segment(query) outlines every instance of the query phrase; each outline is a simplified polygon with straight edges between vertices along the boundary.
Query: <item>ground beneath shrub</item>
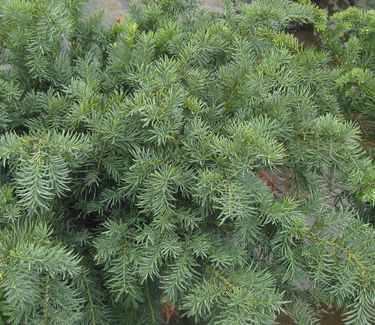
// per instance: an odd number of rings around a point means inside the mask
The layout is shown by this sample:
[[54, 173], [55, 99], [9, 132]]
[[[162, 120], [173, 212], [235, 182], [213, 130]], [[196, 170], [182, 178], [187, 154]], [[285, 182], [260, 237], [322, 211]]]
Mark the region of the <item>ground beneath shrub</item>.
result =
[[[105, 20], [104, 20], [106, 24], [111, 24], [115, 22], [118, 18], [124, 15], [128, 11], [129, 7], [129, 2], [133, 0], [88, 0], [87, 11], [89, 14], [94, 12], [99, 9], [104, 9], [107, 13]], [[375, 0], [315, 0], [314, 2], [331, 13], [339, 11], [345, 9], [349, 6], [354, 4], [362, 8], [366, 7], [375, 8]], [[225, 0], [203, 0], [204, 6], [209, 9], [215, 11], [222, 11], [224, 6]]]
[[[118, 18], [124, 15], [128, 11], [129, 7], [129, 0], [88, 0], [87, 9], [88, 14], [92, 13], [100, 9], [106, 10], [106, 15], [104, 21], [107, 24], [111, 24], [115, 22]], [[204, 0], [204, 6], [209, 9], [215, 11], [219, 11], [223, 10], [223, 5], [224, 7], [225, 0]]]

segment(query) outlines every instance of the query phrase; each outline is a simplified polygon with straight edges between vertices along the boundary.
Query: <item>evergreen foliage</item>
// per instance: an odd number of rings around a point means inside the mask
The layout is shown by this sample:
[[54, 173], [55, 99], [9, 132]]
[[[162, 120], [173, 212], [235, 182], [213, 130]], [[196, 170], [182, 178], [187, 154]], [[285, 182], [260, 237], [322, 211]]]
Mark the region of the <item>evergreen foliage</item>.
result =
[[[107, 29], [100, 24], [100, 15], [86, 18], [82, 15], [83, 2], [79, 0], [3, 0], [0, 5], [0, 177], [0, 320], [8, 324], [165, 324], [177, 323], [226, 325], [275, 324], [278, 315], [285, 312], [299, 324], [319, 324], [314, 308], [323, 303], [345, 309], [345, 325], [371, 325], [375, 320], [375, 233], [373, 227], [363, 222], [361, 211], [353, 200], [371, 206], [375, 205], [375, 169], [371, 156], [362, 145], [360, 126], [347, 118], [347, 107], [355, 107], [367, 114], [373, 114], [373, 43], [366, 42], [373, 34], [374, 12], [351, 9], [331, 18], [308, 1], [255, 0], [251, 4], [238, 6], [228, 3], [223, 14], [206, 12], [195, 1], [175, 0], [145, 0], [132, 6], [132, 14]], [[302, 24], [312, 24], [324, 37], [329, 50], [305, 47], [288, 31]], [[338, 27], [333, 34], [330, 23]]]
[[375, 103], [372, 95], [375, 88], [375, 78], [374, 74], [375, 70], [375, 10], [362, 10], [354, 7], [345, 11], [337, 13], [331, 17], [326, 26], [321, 32], [327, 45], [332, 52], [335, 60], [344, 71], [337, 81], [337, 86], [340, 92], [341, 98], [341, 104], [344, 109], [351, 111], [356, 111], [374, 118], [374, 107]]
[[[325, 26], [319, 30], [323, 45], [332, 55], [334, 63], [340, 70], [340, 76], [336, 82], [337, 95], [343, 112], [348, 119], [356, 121], [360, 127], [363, 134], [362, 144], [373, 158], [374, 156], [373, 148], [375, 147], [374, 116], [375, 101], [373, 96], [375, 88], [375, 30], [374, 26], [375, 18], [375, 10], [362, 10], [353, 7], [345, 11], [337, 13], [328, 19]], [[375, 225], [374, 210], [374, 206], [353, 199], [357, 206], [361, 211], [361, 218]]]

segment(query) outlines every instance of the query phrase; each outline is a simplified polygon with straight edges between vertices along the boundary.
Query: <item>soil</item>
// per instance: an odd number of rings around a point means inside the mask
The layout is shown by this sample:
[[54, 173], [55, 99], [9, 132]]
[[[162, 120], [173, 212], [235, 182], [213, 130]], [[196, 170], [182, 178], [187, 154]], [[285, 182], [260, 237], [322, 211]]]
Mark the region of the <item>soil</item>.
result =
[[[127, 13], [129, 8], [129, 2], [133, 0], [88, 0], [87, 9], [88, 14], [92, 13], [100, 9], [104, 9], [107, 13], [104, 20], [105, 24], [110, 24], [114, 23], [117, 19]], [[318, 4], [320, 7], [325, 8], [328, 12], [333, 13], [345, 9], [349, 6], [354, 4], [360, 7], [366, 7], [375, 8], [375, 0], [315, 0], [314, 2]], [[203, 6], [211, 10], [219, 12], [223, 10], [225, 0], [203, 0]]]
[[[106, 13], [106, 17], [105, 15], [104, 23], [108, 25], [112, 24], [120, 17], [124, 15], [128, 12], [129, 8], [129, 0], [88, 0], [86, 12], [89, 14], [93, 13], [98, 10], [103, 9]], [[225, 0], [204, 0], [203, 3], [205, 8], [218, 12], [222, 11], [224, 6]]]

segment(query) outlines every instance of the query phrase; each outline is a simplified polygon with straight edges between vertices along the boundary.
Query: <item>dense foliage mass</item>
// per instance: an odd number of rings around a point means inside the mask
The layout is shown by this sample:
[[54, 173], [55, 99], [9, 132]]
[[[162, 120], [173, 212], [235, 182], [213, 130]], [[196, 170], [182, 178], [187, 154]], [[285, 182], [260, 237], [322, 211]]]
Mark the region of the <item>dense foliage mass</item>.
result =
[[[308, 1], [260, 0], [241, 6], [227, 5], [224, 14], [207, 13], [192, 1], [176, 0], [145, 1], [132, 7], [132, 13], [107, 30], [100, 25], [100, 16], [83, 17], [81, 0], [2, 0], [0, 6], [0, 178], [0, 320], [7, 324], [208, 324], [222, 325], [273, 324], [280, 313], [287, 314], [299, 324], [319, 324], [319, 316], [314, 312], [322, 303], [344, 309], [345, 324], [366, 325], [375, 320], [375, 246], [374, 229], [362, 212], [375, 204], [375, 169], [369, 147], [363, 145], [360, 126], [352, 112], [374, 117], [375, 12], [350, 9], [331, 18]], [[322, 38], [321, 50], [303, 46], [291, 33], [296, 26], [312, 24]]]
[[[351, 8], [343, 12], [338, 13], [331, 17], [327, 23], [328, 28], [322, 29], [320, 35], [325, 45], [331, 52], [333, 62], [340, 71], [340, 75], [336, 82], [337, 96], [341, 110], [347, 119], [355, 120], [360, 128], [362, 133], [362, 146], [366, 148], [367, 152], [370, 156], [374, 157], [375, 140], [375, 95], [375, 41], [374, 37], [375, 17], [375, 10], [362, 11], [355, 8]], [[361, 216], [368, 222], [375, 224], [375, 212], [374, 205], [367, 202], [372, 200], [365, 200], [361, 202], [357, 201], [355, 205], [359, 208]]]

